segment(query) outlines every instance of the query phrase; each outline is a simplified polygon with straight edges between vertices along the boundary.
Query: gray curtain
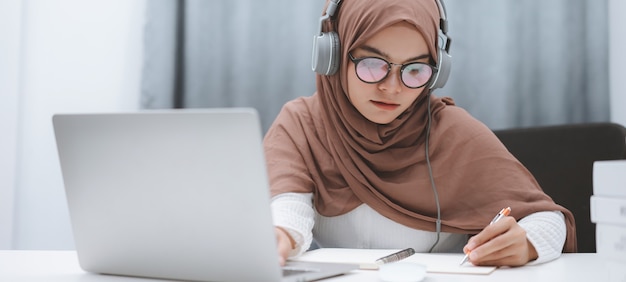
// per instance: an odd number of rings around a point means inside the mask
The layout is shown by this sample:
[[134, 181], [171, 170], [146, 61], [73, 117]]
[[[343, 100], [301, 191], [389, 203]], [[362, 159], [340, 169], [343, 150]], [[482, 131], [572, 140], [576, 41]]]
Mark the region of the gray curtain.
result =
[[[437, 90], [437, 95], [454, 97], [458, 104], [493, 129], [609, 120], [607, 0], [447, 0], [446, 5], [449, 21], [449, 33], [452, 38], [451, 54], [453, 58], [451, 78], [445, 88]], [[316, 30], [325, 0], [148, 0], [141, 102], [142, 108], [191, 108], [243, 106], [256, 108], [261, 114], [263, 129], [267, 129], [284, 103], [298, 96], [310, 96], [315, 90], [315, 77], [310, 68], [312, 37]]]
[[453, 68], [449, 84], [441, 92], [454, 98], [462, 106], [493, 129], [541, 125], [605, 121], [609, 121], [608, 53], [608, 33], [607, 0], [455, 0], [446, 1], [453, 40], [451, 53], [453, 57]]

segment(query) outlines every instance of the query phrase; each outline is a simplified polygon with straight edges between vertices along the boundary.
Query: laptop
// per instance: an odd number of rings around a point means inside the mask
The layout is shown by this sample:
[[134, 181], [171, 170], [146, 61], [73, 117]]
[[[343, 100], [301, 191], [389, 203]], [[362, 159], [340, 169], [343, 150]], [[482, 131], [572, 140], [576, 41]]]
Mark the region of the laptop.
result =
[[[93, 273], [193, 281], [309, 281], [338, 275], [357, 269], [358, 265], [325, 263], [319, 264], [290, 262], [283, 268], [279, 266], [276, 239], [271, 214], [269, 188], [262, 144], [262, 136], [259, 115], [251, 108], [206, 109], [150, 110], [127, 113], [59, 114], [53, 115], [53, 125], [79, 264], [85, 270]], [[289, 276], [282, 273], [294, 273]]]

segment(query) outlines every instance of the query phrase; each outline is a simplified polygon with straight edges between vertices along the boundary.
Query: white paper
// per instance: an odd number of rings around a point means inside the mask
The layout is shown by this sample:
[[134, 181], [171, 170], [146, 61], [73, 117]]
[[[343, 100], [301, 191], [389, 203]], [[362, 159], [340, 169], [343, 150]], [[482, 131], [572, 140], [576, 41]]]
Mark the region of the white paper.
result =
[[[358, 264], [361, 269], [377, 270], [379, 265], [374, 262], [380, 258], [399, 251], [399, 249], [360, 249], [338, 248], [322, 248], [310, 251], [298, 257], [290, 259], [296, 261], [324, 262], [339, 263], [347, 263]], [[431, 254], [417, 253], [401, 261], [403, 262], [411, 262], [425, 265], [427, 272], [434, 273], [478, 274], [489, 274], [495, 270], [496, 266], [475, 266], [468, 262], [462, 265], [459, 265], [464, 256], [463, 254]]]

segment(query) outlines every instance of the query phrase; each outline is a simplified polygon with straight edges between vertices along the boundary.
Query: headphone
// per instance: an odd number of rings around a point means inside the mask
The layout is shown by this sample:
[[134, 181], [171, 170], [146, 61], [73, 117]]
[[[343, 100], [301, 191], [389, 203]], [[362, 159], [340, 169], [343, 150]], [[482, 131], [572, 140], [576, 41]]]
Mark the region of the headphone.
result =
[[[322, 75], [332, 75], [336, 73], [339, 68], [340, 61], [340, 42], [337, 33], [333, 31], [327, 32], [322, 32], [322, 28], [323, 22], [334, 16], [341, 0], [330, 0], [329, 4], [324, 15], [319, 20], [319, 26], [317, 34], [313, 37], [312, 62], [312, 70]], [[438, 32], [438, 60], [436, 66], [438, 70], [434, 75], [428, 86], [431, 89], [442, 88], [447, 81], [450, 73], [451, 65], [451, 58], [449, 51], [451, 40], [447, 34], [447, 19], [445, 9], [442, 0], [435, 0], [439, 9], [440, 19], [440, 28]]]

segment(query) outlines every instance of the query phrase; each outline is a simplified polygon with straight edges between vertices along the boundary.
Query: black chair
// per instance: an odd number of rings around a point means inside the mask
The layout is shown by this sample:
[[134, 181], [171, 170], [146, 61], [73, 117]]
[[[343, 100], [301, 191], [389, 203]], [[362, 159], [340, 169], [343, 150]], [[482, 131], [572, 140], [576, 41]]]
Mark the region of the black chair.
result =
[[523, 128], [496, 130], [494, 132], [512, 154], [525, 165], [534, 176], [545, 192], [552, 197], [555, 202], [569, 209], [574, 215], [576, 221], [578, 252], [587, 253], [596, 253], [595, 224], [590, 221], [590, 197], [593, 193], [592, 181], [593, 163], [598, 160], [626, 159], [626, 127], [613, 123], [587, 123], [585, 124], [576, 124]]

